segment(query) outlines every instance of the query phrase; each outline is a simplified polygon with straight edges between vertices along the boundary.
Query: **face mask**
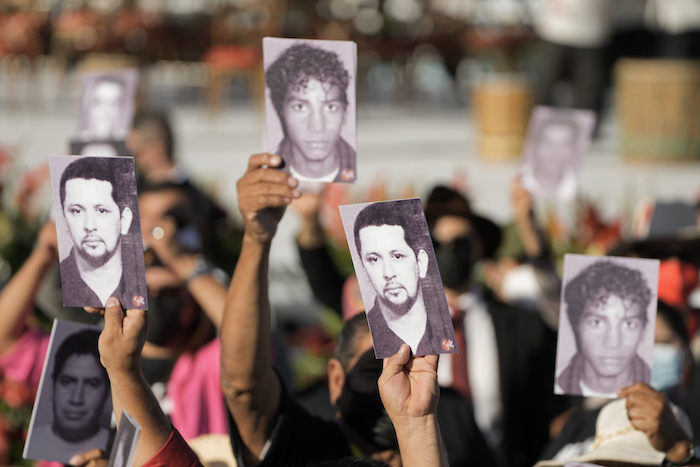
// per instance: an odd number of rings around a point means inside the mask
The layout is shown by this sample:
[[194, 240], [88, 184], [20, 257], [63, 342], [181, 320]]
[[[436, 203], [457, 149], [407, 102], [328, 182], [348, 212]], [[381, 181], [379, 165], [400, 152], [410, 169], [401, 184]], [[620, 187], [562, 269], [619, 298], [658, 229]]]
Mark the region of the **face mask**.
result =
[[358, 360], [355, 366], [346, 376], [345, 383], [338, 401], [338, 405], [343, 421], [349, 425], [357, 435], [367, 442], [380, 449], [395, 449], [397, 444], [396, 437], [391, 421], [385, 411], [378, 392], [377, 381], [381, 373], [382, 361], [374, 358], [373, 350], [371, 349]]
[[472, 256], [473, 243], [470, 237], [458, 238], [449, 246], [435, 244], [435, 251], [437, 264], [444, 287], [452, 289], [459, 289], [469, 279], [474, 263]]
[[530, 265], [519, 265], [507, 272], [503, 280], [501, 288], [501, 296], [503, 300], [512, 305], [522, 307], [528, 309], [536, 309], [541, 295], [541, 289], [534, 268]]
[[669, 389], [677, 386], [681, 383], [684, 357], [682, 350], [670, 344], [655, 344], [653, 350], [653, 362], [650, 385], [655, 389], [662, 392]]

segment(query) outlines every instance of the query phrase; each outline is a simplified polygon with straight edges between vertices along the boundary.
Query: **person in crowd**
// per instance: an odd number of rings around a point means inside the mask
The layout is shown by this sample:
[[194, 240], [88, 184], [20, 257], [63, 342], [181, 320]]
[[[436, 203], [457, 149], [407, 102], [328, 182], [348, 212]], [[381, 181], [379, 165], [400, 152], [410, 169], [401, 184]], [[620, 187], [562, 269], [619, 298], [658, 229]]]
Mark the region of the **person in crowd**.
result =
[[[553, 332], [537, 314], [510, 307], [478, 287], [472, 280], [472, 268], [480, 261], [486, 269], [495, 267], [494, 257], [501, 240], [501, 229], [488, 219], [474, 215], [466, 199], [447, 187], [436, 187], [426, 202], [426, 215], [435, 247], [437, 261], [453, 319], [459, 348], [467, 351], [441, 356], [440, 386], [454, 389], [472, 404], [475, 419], [490, 448], [501, 456], [499, 462], [504, 465], [523, 466], [533, 464], [549, 437], [549, 422], [566, 409], [568, 401], [553, 394], [555, 342]], [[341, 312], [343, 278], [336, 269], [325, 247], [315, 201], [307, 192], [291, 205], [301, 213], [303, 221], [297, 240], [302, 264], [307, 273], [312, 289], [324, 304]], [[551, 282], [551, 265], [544, 243], [531, 214], [531, 197], [525, 199], [522, 188], [514, 198], [519, 215], [516, 222], [527, 257], [547, 271], [545, 280]], [[556, 323], [556, 313], [553, 309], [541, 315], [550, 317], [547, 323]], [[548, 288], [558, 288], [558, 282], [554, 281]], [[449, 455], [451, 442], [446, 434]]]
[[590, 463], [600, 465], [660, 465], [671, 466], [700, 465], [700, 455], [693, 440], [693, 434], [688, 417], [681, 409], [669, 402], [665, 396], [643, 383], [636, 383], [617, 392], [619, 399], [605, 405], [597, 416], [595, 427], [595, 436], [584, 454], [578, 455], [565, 452], [553, 459], [538, 462], [535, 467], [561, 467], [566, 461]]
[[554, 93], [555, 85], [565, 77], [570, 75], [573, 86], [573, 99], [563, 105], [577, 108], [593, 110], [599, 112], [602, 106], [602, 98], [605, 81], [605, 55], [612, 33], [610, 13], [611, 3], [607, 0], [571, 0], [564, 2], [553, 0], [545, 0], [534, 12], [534, 29], [540, 40], [538, 55], [540, 67], [535, 94], [535, 102], [539, 105], [552, 105], [556, 103]]
[[[662, 301], [659, 301], [655, 329], [655, 341], [653, 355], [654, 365], [652, 370], [651, 383], [652, 388], [667, 397], [669, 401], [675, 403], [684, 408], [691, 417], [697, 413], [697, 407], [693, 408], [694, 400], [700, 397], [700, 387], [693, 387], [686, 376], [693, 360], [690, 356], [686, 329], [680, 311]], [[567, 412], [561, 431], [547, 444], [539, 459], [561, 459], [584, 455], [595, 441], [596, 422], [602, 406], [609, 400], [597, 398], [585, 398], [581, 404]], [[677, 357], [686, 355], [687, 360]], [[694, 425], [694, 432], [698, 432]]]
[[60, 180], [60, 200], [62, 213], [73, 245], [70, 253], [61, 263], [61, 274], [64, 285], [64, 302], [72, 306], [104, 304], [111, 295], [117, 295], [124, 301], [138, 299], [143, 306], [145, 292], [137, 279], [140, 263], [133, 246], [141, 243], [133, 240], [131, 229], [134, 213], [131, 207], [136, 198], [129, 190], [128, 182], [115, 164], [115, 160], [106, 158], [80, 158], [69, 164], [62, 173]]
[[565, 285], [563, 298], [566, 304], [567, 313], [576, 341], [577, 353], [557, 379], [557, 386], [565, 392], [587, 396], [613, 397], [617, 389], [639, 381], [649, 381], [651, 373], [649, 366], [639, 357], [637, 351], [647, 326], [647, 310], [652, 297], [652, 293], [642, 273], [638, 270], [609, 261], [601, 260], [590, 265]]
[[33, 436], [44, 441], [36, 444], [32, 452], [33, 458], [61, 458], [68, 459], [73, 453], [87, 451], [96, 446], [106, 446], [110, 435], [110, 431], [99, 423], [110, 393], [108, 378], [100, 362], [98, 346], [99, 331], [88, 329], [71, 334], [60, 344], [55, 355], [55, 363], [50, 376], [52, 385], [52, 423], [34, 426]]
[[333, 359], [329, 362], [329, 389], [332, 402], [337, 406], [339, 414], [337, 422], [328, 422], [312, 416], [298, 405], [283, 386], [271, 363], [269, 322], [270, 314], [267, 284], [268, 253], [271, 241], [286, 206], [301, 194], [297, 189], [298, 180], [274, 168], [283, 162], [278, 155], [258, 154], [250, 158], [248, 170], [238, 183], [239, 204], [246, 226], [241, 256], [229, 289], [222, 328], [222, 384], [230, 415], [232, 446], [239, 465], [281, 465], [310, 463], [342, 458], [355, 453], [395, 463], [398, 459], [395, 436], [401, 434], [401, 429], [394, 430], [383, 413], [376, 391], [378, 366], [372, 355], [372, 343], [364, 315], [359, 315], [348, 322], [342, 333]]
[[441, 354], [440, 342], [452, 337], [451, 322], [443, 323], [440, 317], [440, 296], [435, 301], [432, 281], [439, 282], [435, 274], [428, 276], [430, 257], [428, 253], [430, 246], [430, 238], [423, 234], [423, 214], [419, 204], [417, 213], [410, 205], [398, 206], [391, 203], [373, 203], [361, 210], [355, 219], [353, 230], [355, 243], [362, 266], [375, 292], [376, 300], [367, 314], [378, 355], [393, 354], [403, 342], [408, 343], [415, 355]]
[[285, 168], [300, 181], [327, 182], [339, 181], [350, 182], [355, 180], [356, 151], [342, 138], [341, 131], [345, 121], [348, 103], [347, 92], [350, 77], [339, 56], [334, 52], [322, 49], [309, 44], [295, 44], [284, 51], [267, 69], [265, 79], [270, 92], [272, 102], [280, 121], [284, 135], [276, 151], [285, 162]]
[[236, 255], [226, 248], [225, 241], [231, 237], [235, 238], [235, 233], [231, 227], [228, 217], [222, 208], [208, 195], [201, 190], [192, 182], [188, 173], [176, 162], [176, 140], [169, 118], [166, 113], [151, 111], [142, 111], [136, 115], [132, 128], [127, 139], [127, 145], [134, 158], [137, 171], [137, 184], [140, 192], [149, 187], [170, 184], [179, 185], [191, 199], [193, 217], [192, 221], [200, 233], [196, 236], [191, 234], [188, 239], [191, 248], [206, 249], [215, 260], [217, 265], [230, 274], [235, 264]]

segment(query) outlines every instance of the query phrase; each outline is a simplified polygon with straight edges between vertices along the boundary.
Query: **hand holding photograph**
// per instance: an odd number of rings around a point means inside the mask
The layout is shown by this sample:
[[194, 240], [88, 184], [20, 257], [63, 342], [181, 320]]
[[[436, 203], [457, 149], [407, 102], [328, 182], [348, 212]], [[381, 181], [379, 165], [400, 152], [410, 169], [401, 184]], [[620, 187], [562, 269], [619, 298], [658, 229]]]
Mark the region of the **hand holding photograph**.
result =
[[568, 254], [565, 256], [556, 363], [555, 393], [594, 397], [615, 398], [618, 390], [637, 382], [651, 383], [651, 366], [656, 318], [659, 265], [659, 260], [618, 257], [602, 257]]
[[414, 356], [459, 352], [455, 344], [455, 335], [426, 220], [420, 198], [410, 199], [340, 206], [340, 211], [368, 320], [377, 359], [389, 357], [395, 354], [403, 343], [408, 343]]
[[141, 430], [141, 426], [132, 418], [125, 409], [121, 416], [118, 429], [114, 440], [109, 460], [108, 467], [131, 467], [134, 455], [140, 434]]
[[291, 174], [301, 182], [354, 182], [356, 178], [356, 43], [347, 41], [330, 41], [272, 38], [263, 38], [263, 50], [266, 86], [266, 127], [268, 152], [278, 154], [285, 162], [284, 171]]
[[50, 341], [25, 445], [23, 457], [29, 459], [61, 462], [65, 464], [74, 456], [96, 448], [106, 450], [110, 435], [109, 426], [112, 409], [109, 381], [105, 368], [101, 365], [98, 350], [98, 339], [101, 332], [101, 327], [60, 320], [54, 320]]
[[125, 308], [148, 309], [143, 251], [134, 163], [132, 158], [112, 157], [49, 156], [49, 164], [57, 233], [64, 306], [81, 307], [104, 307], [109, 297], [116, 296]]
[[523, 186], [534, 195], [572, 199], [577, 189], [577, 174], [583, 155], [588, 151], [592, 138], [596, 120], [595, 112], [588, 110], [537, 106], [532, 111], [523, 152], [521, 174]]

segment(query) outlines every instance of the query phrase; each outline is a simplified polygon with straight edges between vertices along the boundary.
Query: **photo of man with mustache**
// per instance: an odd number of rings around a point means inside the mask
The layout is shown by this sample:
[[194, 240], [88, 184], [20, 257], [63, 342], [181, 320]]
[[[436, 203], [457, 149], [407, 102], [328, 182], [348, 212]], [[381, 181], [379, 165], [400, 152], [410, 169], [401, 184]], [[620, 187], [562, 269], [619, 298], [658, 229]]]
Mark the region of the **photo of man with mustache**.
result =
[[395, 353], [405, 341], [414, 355], [426, 355], [456, 352], [454, 333], [451, 323], [421, 203], [419, 199], [411, 199], [368, 204], [356, 217], [353, 229], [354, 241], [360, 261], [375, 294], [374, 304], [367, 314], [377, 359]]
[[[147, 303], [143, 254], [136, 196], [134, 166], [133, 159], [124, 158], [79, 157], [68, 164], [60, 177], [59, 193], [60, 203], [55, 202], [55, 210], [60, 212], [65, 222], [65, 230], [58, 227], [59, 247], [68, 243], [62, 238], [70, 238], [71, 250], [60, 263], [64, 305], [102, 307], [110, 296], [115, 296], [131, 307], [146, 309]], [[70, 156], [53, 156], [54, 161]], [[52, 181], [58, 177], [52, 167]]]

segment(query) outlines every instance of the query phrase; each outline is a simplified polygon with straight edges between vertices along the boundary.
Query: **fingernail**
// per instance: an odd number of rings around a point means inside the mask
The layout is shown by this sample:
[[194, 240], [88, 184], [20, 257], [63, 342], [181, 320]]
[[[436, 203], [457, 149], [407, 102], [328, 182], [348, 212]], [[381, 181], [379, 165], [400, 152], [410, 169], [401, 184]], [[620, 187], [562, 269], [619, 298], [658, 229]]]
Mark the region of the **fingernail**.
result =
[[403, 354], [404, 353], [406, 349], [406, 345], [404, 344], [402, 344], [400, 348], [398, 353], [401, 354]]
[[280, 157], [275, 155], [270, 158], [270, 163], [273, 165], [278, 165], [281, 161]]
[[287, 197], [285, 197], [284, 200], [285, 203], [287, 204], [291, 203], [291, 198]]
[[80, 465], [80, 456], [75, 456], [71, 458], [68, 463], [71, 465], [76, 466]]
[[110, 297], [107, 302], [106, 305], [106, 307], [119, 306], [120, 304], [118, 299], [114, 297]]
[[295, 187], [298, 185], [298, 181], [297, 179], [293, 177], [289, 177], [288, 180], [288, 185], [291, 187]]
[[301, 196], [301, 194], [300, 190], [295, 189], [294, 191], [293, 189], [293, 193], [292, 191], [294, 197], [297, 198]]

